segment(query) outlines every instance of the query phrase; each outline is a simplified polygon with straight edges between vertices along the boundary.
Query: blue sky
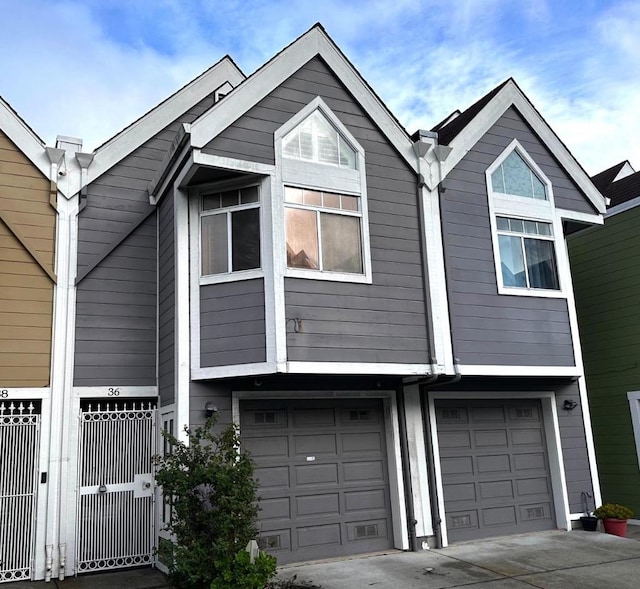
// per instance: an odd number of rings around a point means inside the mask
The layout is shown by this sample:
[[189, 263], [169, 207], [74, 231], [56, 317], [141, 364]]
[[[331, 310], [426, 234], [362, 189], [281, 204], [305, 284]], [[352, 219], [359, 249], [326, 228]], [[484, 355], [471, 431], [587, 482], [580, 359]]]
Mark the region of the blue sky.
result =
[[0, 93], [50, 146], [58, 134], [83, 137], [86, 151], [97, 146], [228, 53], [248, 75], [318, 20], [409, 132], [431, 127], [457, 107], [463, 109], [511, 75], [589, 173], [593, 174], [627, 158], [640, 169], [640, 1], [616, 0], [297, 0], [5, 0], [0, 25]]

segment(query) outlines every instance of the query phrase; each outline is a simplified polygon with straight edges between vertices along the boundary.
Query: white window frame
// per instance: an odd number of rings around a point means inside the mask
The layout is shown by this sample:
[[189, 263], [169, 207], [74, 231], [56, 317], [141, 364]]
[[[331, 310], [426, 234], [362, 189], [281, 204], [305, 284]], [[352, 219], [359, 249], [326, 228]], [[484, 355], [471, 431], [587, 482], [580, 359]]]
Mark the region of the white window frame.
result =
[[[287, 205], [284, 200], [284, 186], [356, 196], [360, 197], [361, 243], [363, 274], [358, 274], [309, 269], [289, 268], [286, 264], [286, 256], [284, 256], [284, 276], [309, 279], [371, 284], [372, 280], [371, 260], [364, 149], [362, 147], [321, 98], [317, 97], [277, 130], [274, 135], [276, 166], [280, 176], [282, 200], [282, 216], [284, 220], [284, 210]], [[324, 117], [330, 122], [356, 152], [356, 167], [352, 169], [327, 163], [315, 162], [285, 157], [283, 153], [283, 138], [315, 110], [319, 110]], [[283, 235], [283, 245], [287, 238]], [[320, 210], [326, 209], [308, 206]], [[335, 213], [342, 214], [342, 210]]]
[[640, 469], [640, 391], [633, 391], [627, 393], [629, 403], [636, 449], [639, 469]]
[[[561, 217], [556, 214], [554, 200], [552, 183], [525, 150], [516, 138], [514, 139], [487, 169], [485, 174], [486, 178], [490, 223], [498, 293], [502, 295], [527, 296], [553, 298], [567, 298], [565, 272], [569, 270], [564, 266], [565, 258], [560, 249], [564, 239]], [[559, 290], [525, 287], [513, 287], [504, 285], [502, 273], [497, 224], [497, 217], [506, 217], [547, 223], [552, 226], [555, 259]], [[544, 185], [547, 199], [545, 200], [501, 193], [493, 191], [491, 176], [514, 150], [518, 153]], [[535, 240], [538, 236], [530, 236]]]
[[[208, 184], [190, 190], [191, 230], [192, 255], [196, 255], [192, 268], [197, 270], [200, 285], [214, 284], [259, 278], [264, 276], [265, 246], [264, 242], [265, 210], [265, 179], [261, 177], [251, 179], [245, 178]], [[261, 264], [260, 268], [236, 271], [230, 270], [224, 273], [207, 275], [202, 273], [202, 248], [201, 221], [203, 217], [223, 214], [227, 215], [228, 263], [228, 268], [232, 268], [231, 225], [231, 212], [250, 209], [259, 208], [260, 232], [260, 260]], [[226, 190], [247, 188], [253, 186], [258, 186], [259, 194], [259, 199], [257, 203], [251, 203], [207, 211], [202, 210], [202, 197], [213, 192], [221, 192]]]

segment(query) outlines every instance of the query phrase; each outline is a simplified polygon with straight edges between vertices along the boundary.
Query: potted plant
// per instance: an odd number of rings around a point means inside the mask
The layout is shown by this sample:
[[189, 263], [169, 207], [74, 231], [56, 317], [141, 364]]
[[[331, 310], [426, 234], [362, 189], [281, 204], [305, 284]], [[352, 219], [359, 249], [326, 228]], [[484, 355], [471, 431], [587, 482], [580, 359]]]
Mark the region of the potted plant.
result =
[[603, 520], [605, 532], [622, 537], [626, 537], [627, 525], [627, 520], [633, 516], [633, 512], [628, 507], [618, 504], [610, 503], [606, 503], [594, 510], [594, 515], [598, 518]]

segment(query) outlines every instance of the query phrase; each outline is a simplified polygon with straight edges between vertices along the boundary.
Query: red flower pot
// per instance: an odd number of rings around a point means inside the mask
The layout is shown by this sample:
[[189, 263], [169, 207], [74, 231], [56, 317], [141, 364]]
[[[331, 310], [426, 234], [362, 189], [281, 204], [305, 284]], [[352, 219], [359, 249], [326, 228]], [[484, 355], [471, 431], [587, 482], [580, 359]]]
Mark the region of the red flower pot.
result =
[[606, 533], [614, 535], [621, 537], [626, 537], [627, 529], [627, 520], [623, 520], [611, 518], [605, 518], [603, 521], [604, 529]]

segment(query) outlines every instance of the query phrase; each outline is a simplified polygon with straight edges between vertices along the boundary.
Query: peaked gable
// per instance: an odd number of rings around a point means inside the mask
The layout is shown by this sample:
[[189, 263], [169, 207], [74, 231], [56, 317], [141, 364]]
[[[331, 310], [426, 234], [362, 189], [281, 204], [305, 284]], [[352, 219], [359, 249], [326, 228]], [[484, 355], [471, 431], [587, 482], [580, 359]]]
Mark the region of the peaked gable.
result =
[[440, 141], [453, 148], [449, 156], [442, 165], [442, 177], [445, 178], [467, 153], [489, 130], [510, 107], [514, 107], [555, 158], [598, 213], [604, 213], [606, 209], [605, 199], [600, 193], [584, 170], [512, 79], [508, 79], [457, 117], [442, 127], [438, 132]]
[[295, 72], [299, 70], [314, 58], [319, 57], [337, 77], [351, 95], [356, 99], [367, 114], [384, 133], [398, 152], [415, 172], [417, 168], [417, 163], [411, 140], [408, 134], [342, 53], [320, 25], [316, 25], [278, 54], [236, 88], [233, 93], [233, 99], [220, 101], [191, 126], [191, 145], [195, 148], [203, 148], [238, 119], [277, 88]]

